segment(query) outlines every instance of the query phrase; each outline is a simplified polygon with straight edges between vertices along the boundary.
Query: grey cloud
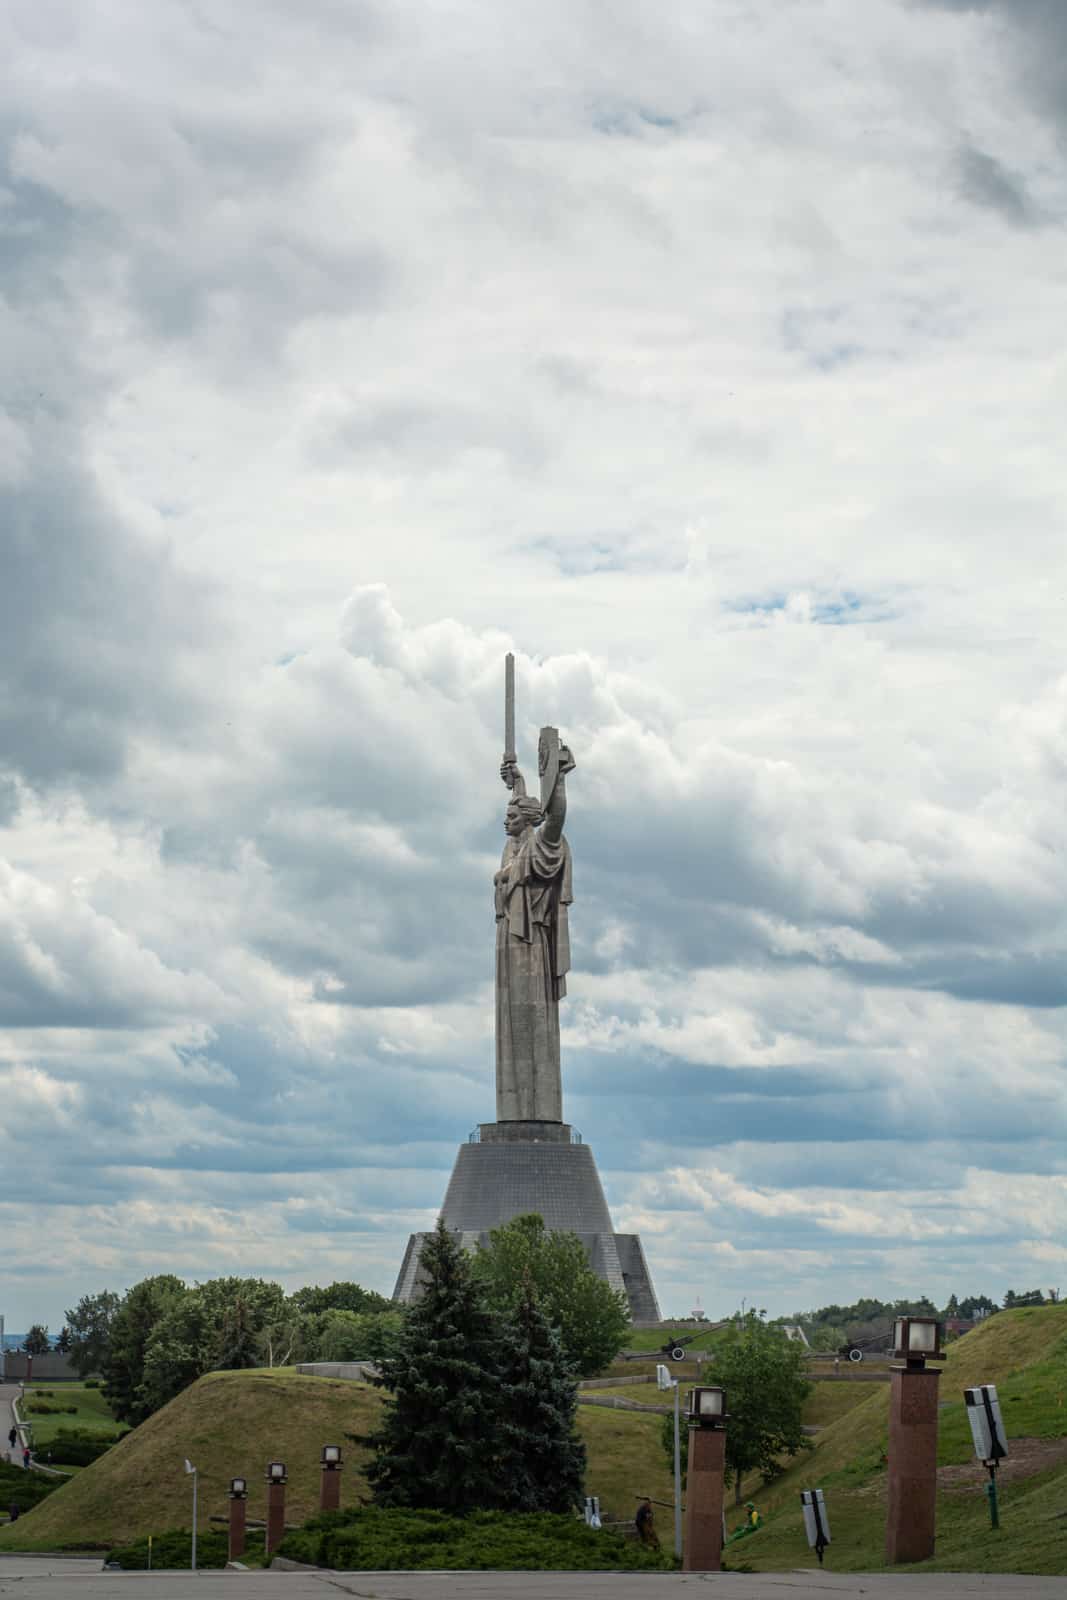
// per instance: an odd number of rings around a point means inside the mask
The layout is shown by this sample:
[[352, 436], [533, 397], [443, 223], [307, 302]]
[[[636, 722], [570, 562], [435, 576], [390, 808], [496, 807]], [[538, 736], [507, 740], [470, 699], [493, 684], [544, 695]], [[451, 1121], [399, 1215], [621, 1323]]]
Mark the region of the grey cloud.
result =
[[12, 778], [0, 776], [0, 828], [6, 827], [14, 821], [18, 814], [21, 803], [21, 797], [18, 785]]
[[960, 150], [957, 163], [961, 190], [966, 198], [997, 213], [1007, 221], [1017, 226], [1029, 226], [1041, 219], [1030, 196], [1024, 178], [1008, 170], [996, 157], [972, 145], [966, 145]]
[[1032, 100], [1059, 121], [1067, 115], [1067, 11], [1059, 0], [909, 0], [910, 4], [941, 11], [986, 16], [1003, 25], [991, 42], [998, 49], [1005, 40], [1014, 47], [1022, 70], [1021, 86]]
[[201, 260], [175, 251], [173, 239], [145, 246], [131, 257], [127, 269], [132, 301], [157, 333], [170, 340], [202, 334], [223, 341], [231, 358], [253, 362], [276, 353], [293, 326], [308, 319], [372, 312], [382, 307], [391, 277], [384, 254], [373, 244], [346, 252], [328, 252], [280, 230], [253, 227], [249, 238], [239, 221], [228, 237], [217, 232], [204, 243]]
[[548, 459], [549, 445], [539, 426], [520, 416], [509, 417], [451, 403], [428, 404], [417, 398], [394, 401], [384, 400], [355, 403], [317, 429], [307, 444], [312, 463], [328, 469], [351, 463], [352, 457], [379, 457], [393, 462], [406, 473], [416, 464], [431, 468], [445, 467], [465, 452], [482, 451], [500, 454], [519, 470], [540, 470]]
[[[27, 217], [15, 224], [0, 212], [18, 253], [33, 259], [47, 247], [53, 269], [64, 243], [79, 247], [81, 276], [109, 294], [120, 284], [125, 311], [139, 314], [148, 329], [166, 340], [198, 339], [202, 355], [233, 380], [279, 355], [291, 330], [305, 320], [374, 312], [390, 291], [392, 272], [380, 242], [349, 227], [343, 237], [300, 225], [293, 216], [314, 186], [317, 162], [343, 132], [327, 117], [296, 112], [281, 125], [271, 112], [269, 137], [264, 137], [267, 109], [238, 97], [227, 113], [201, 109], [196, 98], [152, 97], [125, 81], [82, 82], [77, 93], [21, 99], [22, 118], [7, 121], [8, 178]], [[32, 291], [38, 298], [47, 286], [37, 279]]]
[[106, 399], [98, 371], [91, 375], [82, 357], [83, 293], [92, 291], [93, 268], [84, 286], [61, 270], [79, 235], [68, 205], [15, 178], [0, 212], [0, 228], [11, 246], [0, 263], [6, 306], [0, 300], [0, 337], [5, 353], [5, 392], [0, 424], [0, 762], [35, 784], [62, 783], [78, 775], [97, 783], [122, 771], [132, 737], [154, 729], [175, 731], [204, 706], [190, 667], [195, 650], [222, 627], [212, 586], [182, 570], [167, 542], [155, 532], [131, 526], [126, 512], [110, 502], [90, 464], [87, 429]]
[[[0, 593], [0, 745], [5, 763], [35, 785], [64, 781], [76, 773], [97, 782], [122, 770], [132, 734], [167, 727], [174, 731], [191, 718], [204, 702], [182, 666], [211, 626], [214, 597], [207, 586], [181, 571], [165, 542], [131, 532], [118, 511], [107, 506], [84, 463], [79, 426], [50, 415], [45, 400], [15, 416], [28, 446], [26, 473], [20, 482], [0, 484], [0, 557], [5, 577]], [[80, 375], [68, 371], [66, 381], [77, 385]]]
[[[595, 1117], [596, 1139], [612, 1159], [628, 1164], [622, 1153], [634, 1141], [634, 1108], [640, 1104], [640, 1137], [659, 1146], [713, 1148], [747, 1142], [760, 1145], [787, 1142], [828, 1147], [926, 1139], [929, 1113], [925, 1097], [905, 1093], [891, 1062], [880, 1082], [861, 1060], [831, 1076], [824, 1069], [688, 1068], [679, 1062], [657, 1062], [645, 1051], [639, 1060], [611, 1059], [612, 1090], [625, 1098], [619, 1110], [603, 1104], [598, 1088], [605, 1064], [577, 1055], [569, 1075], [575, 1106], [585, 1109], [586, 1124]], [[973, 1103], [953, 1085], [953, 1133], [955, 1138], [1006, 1147], [1039, 1139], [1051, 1124], [1067, 1126], [1067, 1104], [1021, 1103], [1014, 1087], [1007, 1082], [995, 1088], [986, 1083]], [[583, 1111], [571, 1111], [580, 1127]]]

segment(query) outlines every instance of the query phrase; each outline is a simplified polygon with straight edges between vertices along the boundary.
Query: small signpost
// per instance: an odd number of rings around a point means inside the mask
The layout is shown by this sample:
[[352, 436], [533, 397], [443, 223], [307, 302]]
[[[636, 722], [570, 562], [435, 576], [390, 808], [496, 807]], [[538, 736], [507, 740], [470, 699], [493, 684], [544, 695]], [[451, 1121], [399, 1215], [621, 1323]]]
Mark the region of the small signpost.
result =
[[814, 1549], [821, 1567], [825, 1550], [831, 1542], [823, 1489], [801, 1491], [801, 1498], [805, 1529], [809, 1547]]
[[964, 1390], [964, 1395], [976, 1456], [987, 1468], [990, 1480], [987, 1487], [990, 1510], [991, 1528], [999, 1528], [999, 1513], [996, 1483], [996, 1475], [999, 1462], [1008, 1456], [1007, 1442], [995, 1384], [990, 1384]]

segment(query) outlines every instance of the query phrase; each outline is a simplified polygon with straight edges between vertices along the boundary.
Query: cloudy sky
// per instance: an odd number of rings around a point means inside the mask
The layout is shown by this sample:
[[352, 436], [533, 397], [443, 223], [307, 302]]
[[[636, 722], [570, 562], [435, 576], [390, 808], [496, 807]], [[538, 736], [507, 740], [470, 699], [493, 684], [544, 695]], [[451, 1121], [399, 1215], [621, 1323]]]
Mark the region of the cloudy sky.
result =
[[1067, 385], [1067, 15], [1059, 0], [661, 0], [401, 3], [397, 0], [9, 0], [0, 17], [0, 1305], [12, 1329], [152, 1272], [268, 1274], [290, 1286], [348, 1276], [390, 1292], [408, 1232], [431, 1225], [459, 1141], [492, 1113], [492, 875], [501, 843], [502, 655], [517, 652], [520, 744], [530, 762], [541, 723], [556, 722], [573, 747], [574, 969], [564, 1010], [564, 1110], [595, 1150], [618, 1228], [641, 1232], [664, 1310], [800, 1309], [861, 1294], [988, 1293], [1067, 1281], [1067, 666], [1064, 649]]

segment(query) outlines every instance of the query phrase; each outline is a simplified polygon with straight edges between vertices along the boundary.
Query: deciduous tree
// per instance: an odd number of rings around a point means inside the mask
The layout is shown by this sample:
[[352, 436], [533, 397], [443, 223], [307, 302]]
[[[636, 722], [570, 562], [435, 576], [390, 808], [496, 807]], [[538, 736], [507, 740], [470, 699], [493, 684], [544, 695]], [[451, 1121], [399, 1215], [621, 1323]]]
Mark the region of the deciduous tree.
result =
[[153, 1407], [147, 1403], [142, 1392], [146, 1350], [150, 1339], [161, 1319], [189, 1292], [181, 1279], [169, 1274], [151, 1276], [134, 1285], [124, 1297], [111, 1322], [109, 1350], [103, 1365], [105, 1395], [117, 1419], [136, 1425], [151, 1413]]
[[573, 1233], [548, 1231], [540, 1214], [522, 1215], [490, 1233], [488, 1245], [478, 1250], [473, 1259], [473, 1273], [485, 1289], [491, 1304], [502, 1311], [513, 1311], [522, 1298], [527, 1280], [532, 1287], [540, 1310], [559, 1333], [563, 1350], [579, 1377], [592, 1377], [610, 1363], [624, 1344], [630, 1321], [626, 1295], [611, 1288], [592, 1268], [581, 1240]]
[[341, 1281], [325, 1286], [306, 1286], [295, 1291], [290, 1298], [291, 1305], [301, 1314], [317, 1314], [332, 1310], [347, 1311], [360, 1314], [390, 1311], [395, 1310], [393, 1302], [375, 1291], [367, 1289], [355, 1282]]
[[263, 1329], [279, 1320], [285, 1306], [285, 1295], [278, 1284], [263, 1280], [230, 1277], [210, 1280], [188, 1291], [165, 1312], [152, 1331], [146, 1344], [140, 1398], [150, 1412], [160, 1408], [197, 1378], [210, 1370], [252, 1367], [260, 1364]]
[[725, 1387], [729, 1417], [726, 1435], [726, 1466], [735, 1483], [735, 1501], [740, 1504], [742, 1476], [756, 1468], [768, 1479], [780, 1470], [777, 1458], [782, 1454], [792, 1456], [811, 1445], [802, 1430], [802, 1410], [811, 1387], [806, 1374], [806, 1352], [800, 1342], [787, 1339], [753, 1312], [737, 1320], [717, 1350], [711, 1381]]
[[66, 1323], [70, 1338], [69, 1352], [72, 1365], [82, 1378], [103, 1370], [109, 1352], [112, 1324], [121, 1303], [121, 1296], [111, 1291], [105, 1290], [95, 1294], [82, 1296], [76, 1306], [66, 1311]]

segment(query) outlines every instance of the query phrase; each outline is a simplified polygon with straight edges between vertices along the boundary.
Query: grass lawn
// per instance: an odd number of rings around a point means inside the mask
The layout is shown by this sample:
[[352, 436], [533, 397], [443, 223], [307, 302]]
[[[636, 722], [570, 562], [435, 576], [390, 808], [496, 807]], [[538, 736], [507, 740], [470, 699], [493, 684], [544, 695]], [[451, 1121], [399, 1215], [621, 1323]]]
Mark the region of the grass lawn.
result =
[[812, 1386], [812, 1392], [805, 1404], [803, 1418], [805, 1424], [822, 1428], [837, 1420], [868, 1399], [876, 1386], [859, 1383], [837, 1382], [821, 1382], [814, 1380]]
[[[651, 1359], [647, 1361], [616, 1361], [601, 1375], [606, 1377], [631, 1379], [641, 1376], [655, 1377], [658, 1361]], [[713, 1381], [711, 1365], [706, 1365], [699, 1369], [695, 1361], [672, 1362], [666, 1361], [661, 1364], [666, 1365], [672, 1377], [682, 1380], [683, 1384], [697, 1381], [703, 1372], [704, 1378], [709, 1382]]]
[[[44, 1450], [60, 1429], [79, 1430], [93, 1433], [112, 1434], [120, 1429], [100, 1388], [88, 1388], [83, 1384], [52, 1384], [44, 1383], [26, 1386], [27, 1405], [22, 1409], [23, 1418], [32, 1428], [35, 1446]], [[59, 1407], [76, 1406], [76, 1412], [73, 1416], [65, 1411], [58, 1415], [37, 1415], [31, 1408], [35, 1396], [39, 1396], [44, 1403]]]
[[[663, 1501], [673, 1501], [673, 1477], [660, 1442], [662, 1418], [654, 1413], [636, 1413], [581, 1405], [578, 1409], [578, 1427], [588, 1451], [586, 1492], [600, 1497], [602, 1518], [623, 1521], [633, 1520], [639, 1499], [645, 1495]], [[659, 1518], [670, 1514], [659, 1511]]]
[[[631, 1328], [627, 1335], [625, 1347], [627, 1350], [657, 1352], [667, 1343], [671, 1333], [671, 1328]], [[676, 1329], [679, 1339], [688, 1340], [693, 1333], [697, 1336], [684, 1346], [686, 1349], [703, 1350], [712, 1349], [721, 1337], [721, 1332], [710, 1330], [697, 1333], [695, 1326], [680, 1326]]]
[[[818, 1565], [805, 1547], [798, 1490], [819, 1485], [825, 1492], [833, 1542], [825, 1563], [838, 1571], [875, 1571], [883, 1566], [886, 1469], [881, 1459], [888, 1437], [889, 1385], [826, 1384], [826, 1391], [859, 1392], [860, 1400], [816, 1436], [814, 1453], [797, 1459], [775, 1483], [763, 1489], [754, 1478], [744, 1485], [745, 1498], [755, 1497], [767, 1522], [761, 1531], [735, 1548], [758, 1571]], [[939, 1462], [946, 1468], [963, 1466], [974, 1458], [961, 1390], [980, 1382], [995, 1382], [1002, 1397], [1010, 1451], [1012, 1439], [1060, 1439], [1067, 1434], [1067, 1304], [1002, 1312], [951, 1346], [940, 1384]], [[1067, 1573], [1067, 1468], [1061, 1465], [1027, 1478], [1000, 1484], [1001, 1529], [991, 1531], [983, 1482], [939, 1481], [936, 1559], [917, 1570]]]
[[602, 1399], [607, 1400], [616, 1397], [639, 1401], [644, 1404], [673, 1405], [673, 1398], [671, 1392], [659, 1390], [655, 1383], [644, 1383], [640, 1384], [630, 1384], [600, 1388], [581, 1389], [579, 1393], [580, 1399]]

